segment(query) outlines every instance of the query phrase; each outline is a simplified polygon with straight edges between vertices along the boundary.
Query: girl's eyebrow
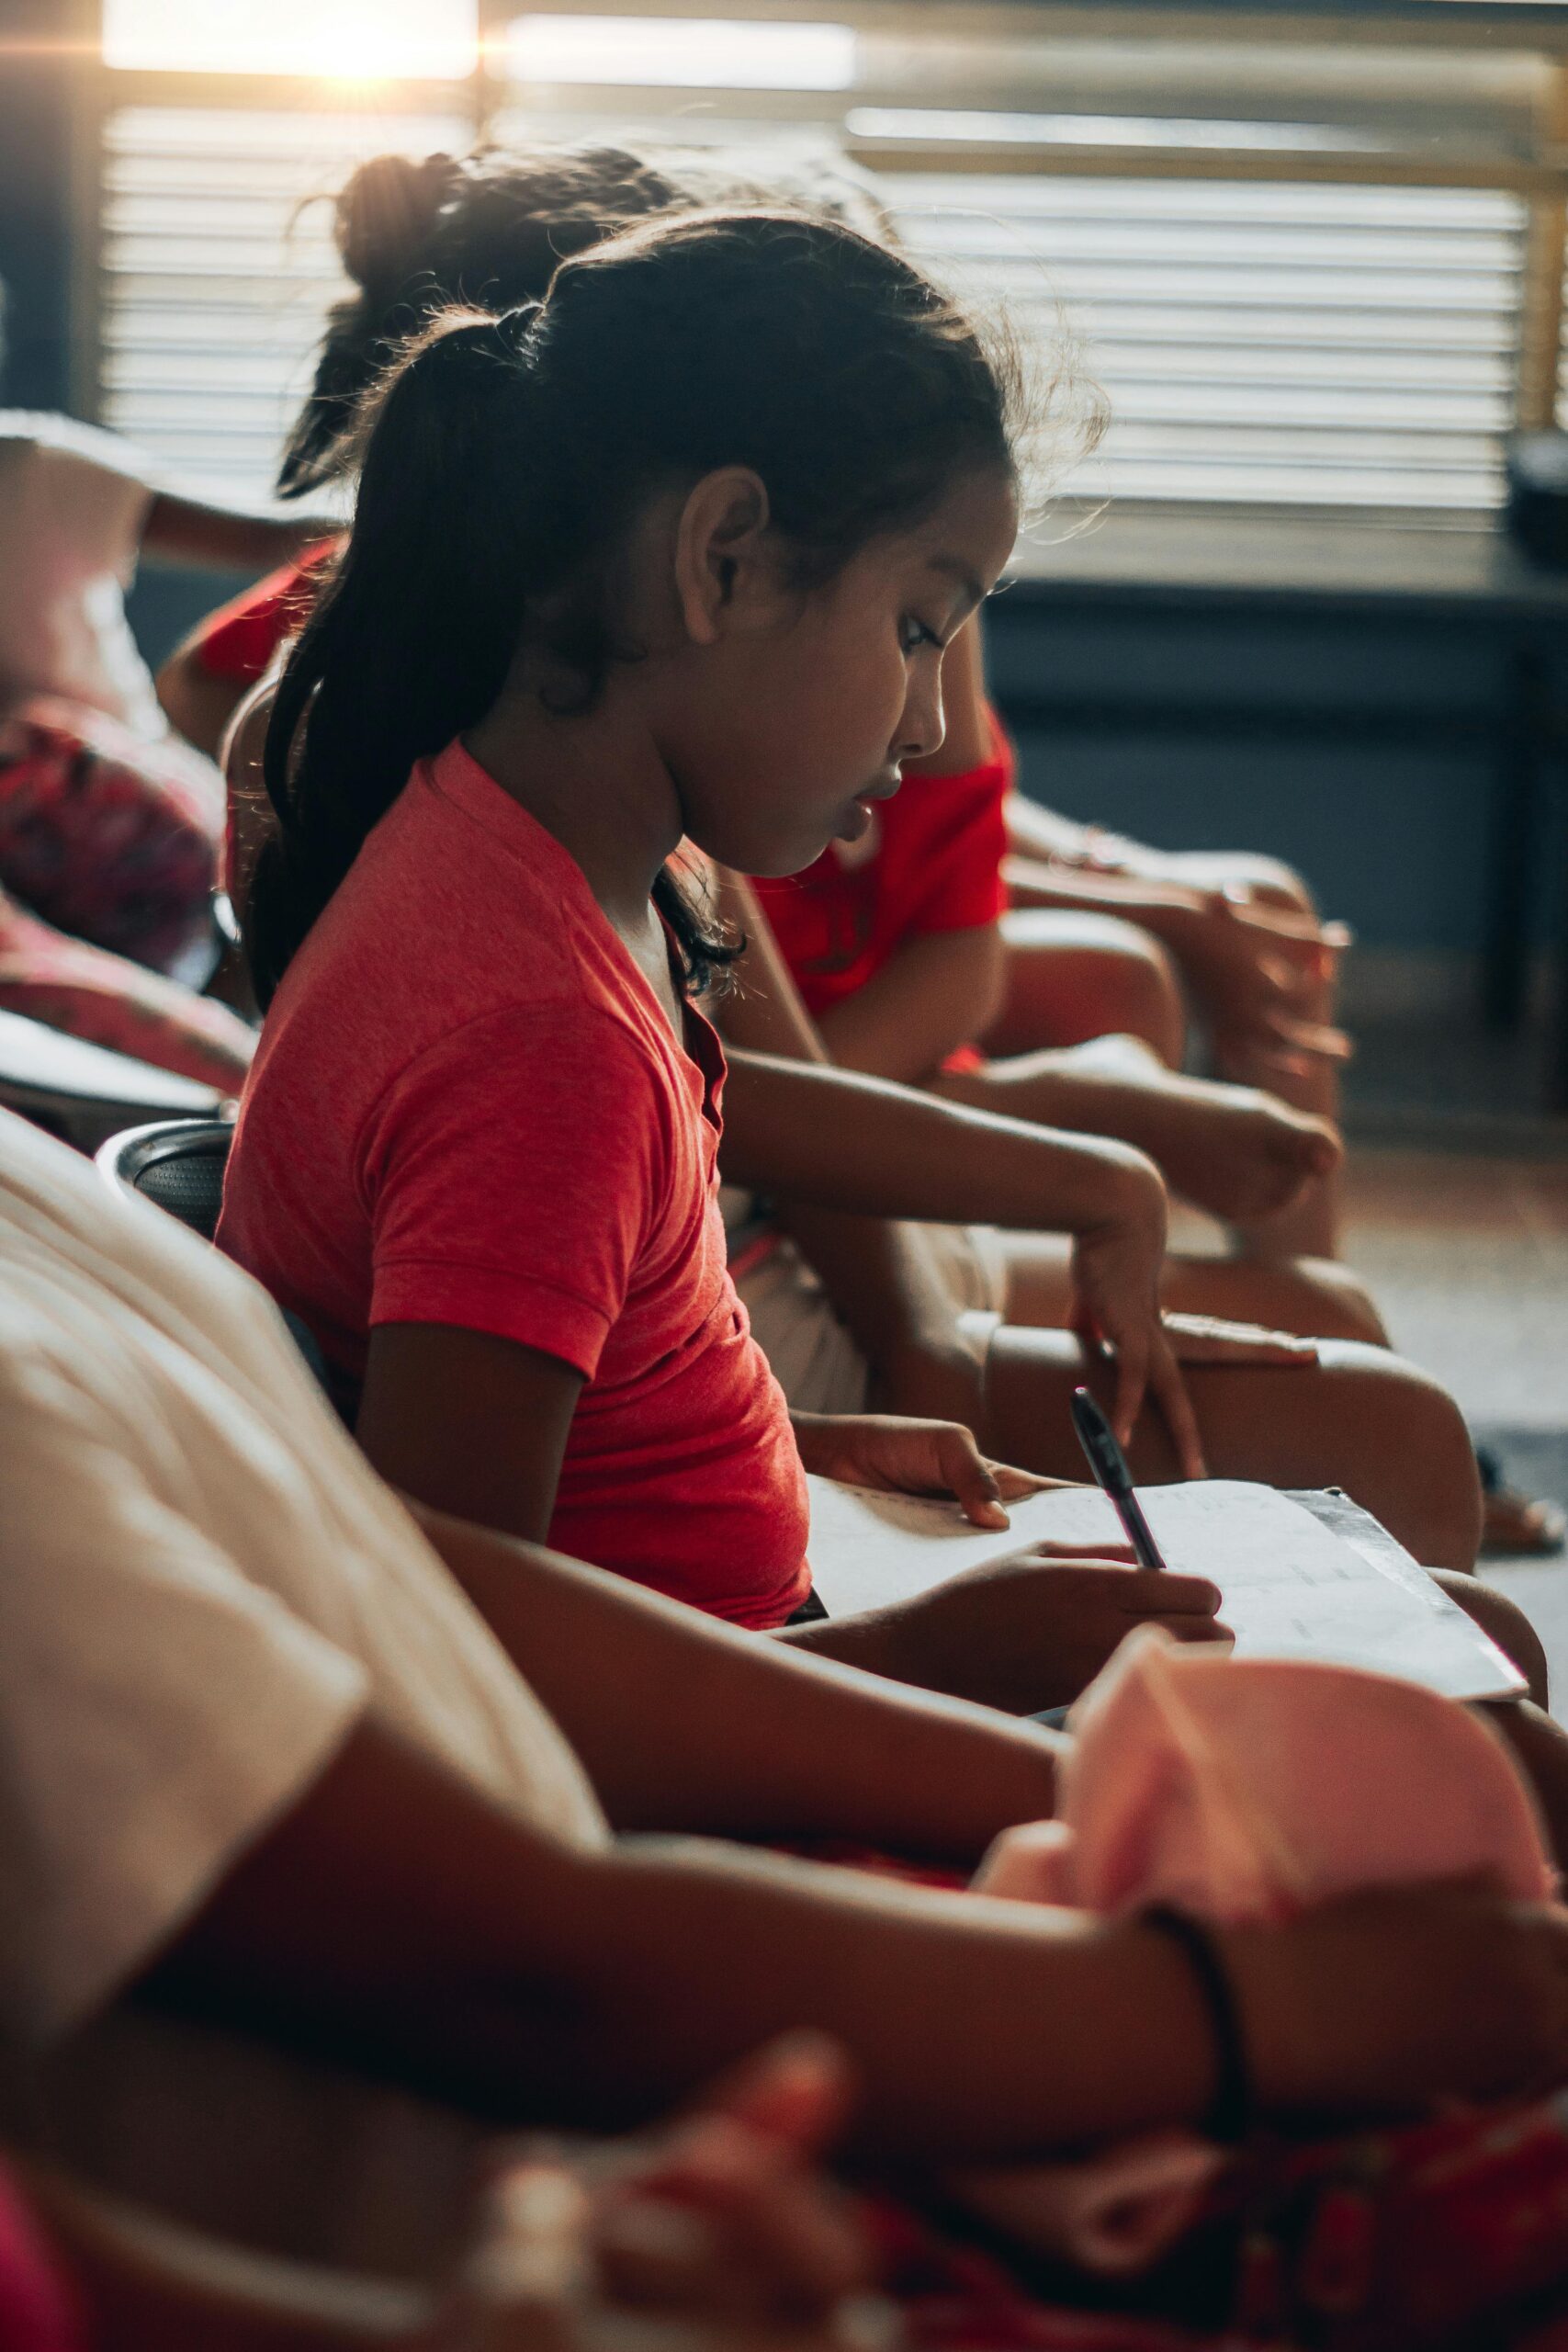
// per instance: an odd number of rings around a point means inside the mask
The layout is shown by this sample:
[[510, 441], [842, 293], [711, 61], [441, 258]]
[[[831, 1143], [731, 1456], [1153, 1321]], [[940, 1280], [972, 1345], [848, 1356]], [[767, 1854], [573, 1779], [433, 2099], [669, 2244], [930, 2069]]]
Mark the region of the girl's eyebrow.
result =
[[968, 565], [960, 557], [938, 553], [929, 559], [927, 568], [956, 582], [962, 593], [962, 602], [964, 609], [976, 607], [984, 601], [986, 593], [982, 583]]

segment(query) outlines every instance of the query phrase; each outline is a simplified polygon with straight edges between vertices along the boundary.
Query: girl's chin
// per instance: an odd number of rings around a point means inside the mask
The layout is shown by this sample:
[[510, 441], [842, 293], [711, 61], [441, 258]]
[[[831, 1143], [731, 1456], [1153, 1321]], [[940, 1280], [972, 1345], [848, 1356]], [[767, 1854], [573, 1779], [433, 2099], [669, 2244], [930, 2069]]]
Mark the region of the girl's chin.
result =
[[858, 798], [852, 802], [849, 811], [835, 832], [834, 839], [852, 843], [860, 842], [870, 831], [874, 817], [874, 807], [869, 800]]

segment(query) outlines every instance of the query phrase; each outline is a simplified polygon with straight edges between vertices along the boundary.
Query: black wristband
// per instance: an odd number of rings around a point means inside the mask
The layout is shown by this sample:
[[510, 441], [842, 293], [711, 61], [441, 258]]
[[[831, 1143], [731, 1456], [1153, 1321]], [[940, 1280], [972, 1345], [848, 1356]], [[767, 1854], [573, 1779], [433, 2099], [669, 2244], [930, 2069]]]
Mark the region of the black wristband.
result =
[[1213, 2094], [1200, 2126], [1205, 2136], [1226, 2143], [1245, 2138], [1251, 2123], [1253, 2104], [1249, 2071], [1238, 2009], [1228, 1975], [1207, 1928], [1187, 1914], [1170, 1905], [1153, 1905], [1141, 1915], [1142, 1921], [1180, 1948], [1208, 2015], [1213, 2049], [1215, 2074]]

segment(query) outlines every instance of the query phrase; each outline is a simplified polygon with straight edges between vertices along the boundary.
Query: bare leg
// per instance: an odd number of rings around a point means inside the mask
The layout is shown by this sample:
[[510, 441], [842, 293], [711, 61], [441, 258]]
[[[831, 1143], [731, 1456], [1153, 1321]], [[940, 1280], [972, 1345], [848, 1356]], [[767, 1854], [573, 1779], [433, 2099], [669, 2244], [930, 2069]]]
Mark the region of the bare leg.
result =
[[1493, 1639], [1526, 1679], [1531, 1702], [1543, 1711], [1549, 1706], [1550, 1696], [1548, 1659], [1537, 1632], [1523, 1611], [1508, 1596], [1470, 1576], [1445, 1572], [1436, 1578], [1448, 1595]]
[[1552, 1854], [1561, 1868], [1568, 1869], [1568, 1734], [1535, 1702], [1524, 1700], [1489, 1704], [1479, 1711], [1507, 1742], [1538, 1799]]
[[[1273, 1216], [1248, 1221], [1241, 1236], [1244, 1247], [1262, 1257], [1337, 1256], [1342, 1186], [1337, 1172], [1314, 1182], [1293, 1205]], [[1299, 1076], [1263, 1069], [1241, 1048], [1235, 1048], [1222, 1033], [1215, 1037], [1216, 1075], [1241, 1084], [1265, 1086], [1292, 1108], [1340, 1122], [1340, 1081], [1337, 1063], [1312, 1059]], [[1228, 877], [1246, 881], [1259, 902], [1318, 920], [1311, 891], [1290, 868], [1268, 859], [1206, 857], [1200, 854], [1168, 859], [1174, 876], [1209, 887]], [[1323, 982], [1313, 1001], [1303, 1007], [1303, 1019], [1326, 1026], [1334, 1024], [1336, 987]]]
[[1007, 952], [1007, 994], [1002, 1012], [985, 1039], [987, 1050], [1002, 1057], [1043, 1047], [1070, 1046], [1106, 1035], [1129, 1035], [1142, 1039], [1168, 1069], [1180, 1069], [1185, 1046], [1186, 1012], [1179, 981], [1170, 956], [1150, 933], [1117, 917], [1066, 910], [1019, 910], [1003, 916], [1002, 932]]
[[[1372, 1300], [1350, 1271], [1334, 1261], [1280, 1261], [1174, 1256], [1166, 1261], [1161, 1295], [1167, 1311], [1215, 1316], [1310, 1337], [1344, 1339], [1385, 1347], [1389, 1337]], [[998, 1238], [1010, 1265], [1005, 1319], [1014, 1325], [1065, 1328], [1069, 1321], [1072, 1301], [1069, 1242], [1051, 1235], [1005, 1234]]]
[[[1440, 1387], [1388, 1351], [1332, 1340], [1323, 1342], [1318, 1365], [1286, 1369], [1212, 1365], [1191, 1366], [1186, 1374], [1212, 1474], [1290, 1487], [1341, 1486], [1427, 1565], [1462, 1570], [1474, 1565], [1482, 1510], [1472, 1452], [1459, 1410]], [[1080, 1349], [1068, 1333], [998, 1327], [962, 1399], [949, 1364], [929, 1383], [907, 1364], [898, 1370], [892, 1405], [906, 1411], [944, 1410], [968, 1421], [991, 1454], [1051, 1476], [1080, 1479], [1084, 1469], [1067, 1410], [1071, 1389], [1085, 1378], [1111, 1399], [1101, 1367], [1086, 1368]], [[1152, 1483], [1170, 1483], [1179, 1475], [1168, 1435], [1156, 1415], [1146, 1411], [1134, 1436], [1130, 1458], [1137, 1476]]]

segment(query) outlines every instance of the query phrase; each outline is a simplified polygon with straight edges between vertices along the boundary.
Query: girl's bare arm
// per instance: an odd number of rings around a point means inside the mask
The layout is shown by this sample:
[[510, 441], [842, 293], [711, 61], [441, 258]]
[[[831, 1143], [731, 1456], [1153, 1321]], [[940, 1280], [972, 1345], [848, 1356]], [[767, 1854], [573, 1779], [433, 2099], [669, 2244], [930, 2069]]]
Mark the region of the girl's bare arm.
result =
[[994, 923], [910, 936], [863, 988], [824, 1014], [820, 1024], [824, 1041], [834, 1060], [845, 1068], [913, 1085], [932, 1079], [952, 1052], [978, 1043], [1001, 1010], [1006, 989], [1006, 952], [999, 926]]
[[306, 547], [330, 536], [342, 526], [313, 513], [270, 513], [219, 505], [175, 492], [160, 492], [152, 499], [141, 537], [143, 552], [164, 560], [260, 574], [291, 559]]
[[870, 1215], [1078, 1233], [1122, 1217], [1154, 1216], [1163, 1230], [1164, 1185], [1154, 1164], [1132, 1147], [1104, 1138], [1076, 1136], [947, 1102], [900, 1085], [828, 1067], [810, 1067], [749, 1051], [733, 1053], [725, 1102], [724, 1171], [727, 1179], [813, 1204]]
[[761, 903], [744, 877], [716, 870], [716, 910], [748, 943], [734, 988], [715, 1009], [730, 1050], [723, 1170], [729, 1181], [755, 1183], [789, 1199], [792, 1227], [802, 1204], [852, 1214], [1074, 1232], [1123, 1196], [1164, 1192], [1154, 1165], [1120, 1143], [1077, 1137], [935, 1100], [913, 1088], [837, 1068], [779, 951]]
[[582, 1564], [416, 1506], [424, 1531], [581, 1758], [610, 1816], [619, 1827], [780, 1838], [825, 1834], [969, 1865], [1004, 1826], [1051, 1813], [1055, 1748], [1048, 1736], [987, 1710], [922, 1693], [746, 1634]]
[[[145, 1985], [165, 2001], [267, 2031], [498, 2116], [615, 2125], [660, 2111], [778, 2032], [809, 2023], [838, 2038], [859, 2070], [863, 2094], [853, 2137], [863, 2153], [903, 2160], [1008, 2160], [1133, 2130], [1198, 2120], [1214, 2086], [1211, 2024], [1186, 1961], [1171, 1941], [1148, 1927], [923, 1889], [699, 1843], [569, 1851], [485, 1801], [465, 1781], [369, 1720], [359, 1726], [304, 1799], [235, 1864]], [[1223, 1933], [1260, 2105], [1277, 2112], [1405, 2106], [1438, 2090], [1483, 2095], [1562, 2078], [1568, 2066], [1568, 1920], [1557, 1910], [1509, 1905], [1472, 1892], [1415, 1893], [1336, 1904], [1288, 1928]]]

